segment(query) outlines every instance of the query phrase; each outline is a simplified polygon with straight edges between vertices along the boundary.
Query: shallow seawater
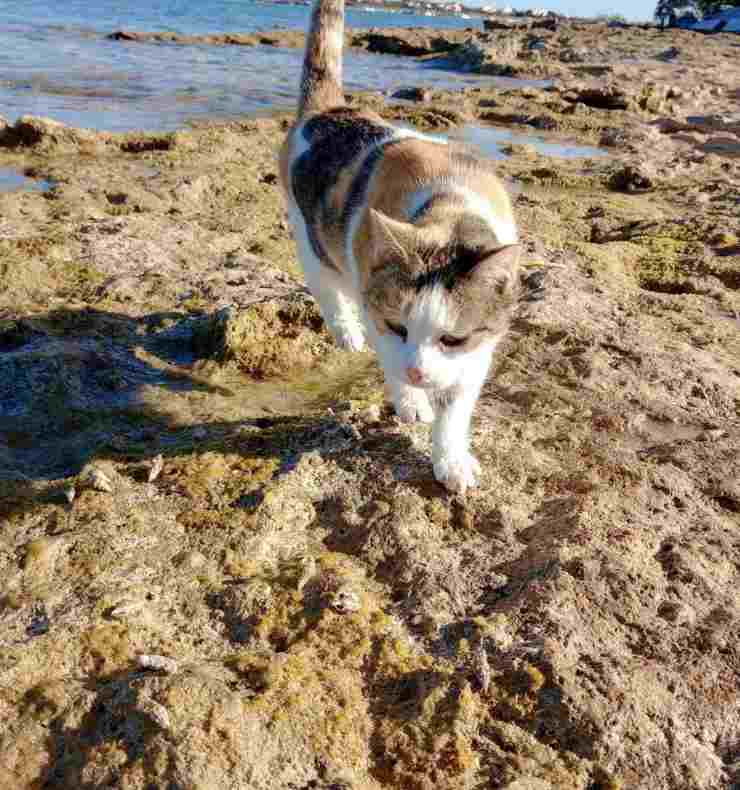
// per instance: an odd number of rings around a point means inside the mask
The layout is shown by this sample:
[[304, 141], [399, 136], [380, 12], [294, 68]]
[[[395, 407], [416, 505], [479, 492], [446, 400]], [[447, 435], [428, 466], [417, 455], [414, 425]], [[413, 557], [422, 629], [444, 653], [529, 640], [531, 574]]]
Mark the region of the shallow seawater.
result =
[[5, 192], [27, 191], [31, 192], [40, 191], [46, 191], [52, 188], [53, 184], [50, 181], [28, 177], [21, 171], [14, 168], [0, 167], [0, 193]]
[[185, 354], [177, 343], [146, 335], [136, 347], [90, 336], [71, 338], [29, 332], [27, 326], [8, 321], [0, 324], [0, 480], [20, 472], [26, 476], [55, 478], [75, 473], [91, 458], [114, 451], [134, 458], [162, 451], [177, 453], [251, 433], [283, 423], [334, 420], [327, 409], [349, 401], [374, 402], [381, 398], [383, 380], [372, 354], [339, 354], [313, 368], [282, 379], [254, 380], [231, 365], [223, 366], [188, 350]]
[[[305, 29], [310, 9], [304, 6], [224, 0], [136, 0], [123, 4], [108, 0], [92, 3], [73, 0], [63, 3], [34, 0], [22, 3], [0, 0], [0, 114], [13, 121], [22, 114], [42, 115], [71, 125], [111, 131], [180, 129], [190, 118], [226, 118], [291, 107], [295, 104], [302, 60], [301, 51], [263, 46], [219, 46], [110, 41], [105, 37], [115, 30], [166, 31], [196, 35], [224, 32], [250, 32], [276, 28]], [[427, 66], [412, 59], [347, 52], [345, 60], [345, 83], [348, 90], [376, 90], [388, 93], [408, 83], [442, 88], [474, 84], [478, 78]], [[374, 13], [354, 9], [347, 11], [347, 27], [480, 27], [480, 20], [449, 17], [421, 17], [410, 14]]]
[[502, 149], [506, 146], [516, 144], [525, 144], [535, 149], [538, 153], [548, 156], [567, 158], [596, 157], [608, 156], [608, 151], [597, 147], [581, 145], [548, 137], [534, 133], [517, 133], [503, 129], [471, 125], [467, 125], [450, 132], [448, 138], [475, 146], [492, 159], [502, 159], [507, 157]]

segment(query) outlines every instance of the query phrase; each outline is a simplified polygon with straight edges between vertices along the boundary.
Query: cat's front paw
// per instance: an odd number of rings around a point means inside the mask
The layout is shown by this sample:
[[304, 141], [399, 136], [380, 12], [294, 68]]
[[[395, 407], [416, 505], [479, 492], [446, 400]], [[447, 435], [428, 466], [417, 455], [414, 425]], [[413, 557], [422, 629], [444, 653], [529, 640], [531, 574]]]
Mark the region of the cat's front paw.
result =
[[358, 324], [342, 323], [340, 324], [328, 325], [329, 330], [338, 346], [343, 349], [348, 351], [357, 352], [362, 351], [365, 347], [365, 336], [363, 328]]
[[433, 422], [435, 415], [427, 395], [423, 390], [413, 389], [406, 389], [397, 399], [394, 404], [396, 412], [400, 420], [405, 423], [412, 423], [416, 422], [429, 423]]
[[444, 456], [434, 462], [434, 477], [450, 491], [455, 493], [464, 494], [468, 488], [473, 488], [477, 486], [477, 478], [481, 471], [481, 467], [478, 461], [469, 452], [462, 455]]

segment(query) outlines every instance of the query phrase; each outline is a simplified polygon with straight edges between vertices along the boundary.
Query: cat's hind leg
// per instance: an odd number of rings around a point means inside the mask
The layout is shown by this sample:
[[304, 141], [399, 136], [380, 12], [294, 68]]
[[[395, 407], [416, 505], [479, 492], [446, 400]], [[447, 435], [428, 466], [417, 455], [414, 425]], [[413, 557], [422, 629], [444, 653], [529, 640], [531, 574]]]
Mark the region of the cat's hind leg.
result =
[[340, 348], [352, 351], [361, 351], [365, 346], [365, 334], [356, 300], [347, 292], [347, 287], [339, 273], [332, 267], [323, 264], [313, 250], [301, 213], [294, 205], [289, 210], [289, 216], [295, 237], [299, 261], [303, 270], [305, 283], [316, 301], [327, 328]]

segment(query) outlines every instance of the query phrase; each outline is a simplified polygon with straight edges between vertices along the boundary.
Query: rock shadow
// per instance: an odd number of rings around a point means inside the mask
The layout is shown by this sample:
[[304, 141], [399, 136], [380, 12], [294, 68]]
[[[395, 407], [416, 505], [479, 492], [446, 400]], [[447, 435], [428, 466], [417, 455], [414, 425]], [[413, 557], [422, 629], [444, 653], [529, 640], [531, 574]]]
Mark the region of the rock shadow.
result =
[[[166, 731], [156, 714], [148, 711], [144, 701], [143, 680], [147, 673], [139, 672], [122, 672], [90, 680], [83, 694], [87, 699], [77, 699], [88, 710], [80, 716], [71, 707], [50, 721], [48, 738], [49, 764], [39, 784], [44, 788], [74, 788], [78, 790], [89, 790], [116, 785], [122, 773], [135, 763], [145, 760], [148, 746], [152, 740]], [[161, 773], [169, 779], [168, 788], [176, 790], [182, 787], [175, 775], [176, 768], [170, 750], [164, 748], [162, 756], [170, 765]], [[120, 752], [120, 759], [116, 761], [109, 759], [112, 751]]]

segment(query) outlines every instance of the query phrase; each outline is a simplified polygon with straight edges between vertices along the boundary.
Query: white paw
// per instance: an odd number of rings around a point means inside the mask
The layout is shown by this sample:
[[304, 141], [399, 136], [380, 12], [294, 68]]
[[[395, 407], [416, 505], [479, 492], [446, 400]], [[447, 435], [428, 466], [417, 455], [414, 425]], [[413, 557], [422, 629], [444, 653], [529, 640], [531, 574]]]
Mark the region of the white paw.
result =
[[434, 411], [425, 392], [421, 390], [408, 389], [394, 403], [395, 409], [400, 420], [405, 423], [412, 423], [416, 422], [429, 423], [433, 422], [435, 416]]
[[468, 488], [473, 488], [477, 486], [477, 477], [481, 472], [480, 464], [471, 454], [465, 453], [464, 455], [444, 456], [434, 463], [434, 470], [435, 478], [449, 490], [456, 493], [464, 494]]
[[365, 336], [362, 327], [358, 324], [345, 323], [339, 324], [329, 324], [327, 321], [327, 327], [332, 335], [337, 345], [342, 349], [354, 352], [362, 351], [365, 347]]

